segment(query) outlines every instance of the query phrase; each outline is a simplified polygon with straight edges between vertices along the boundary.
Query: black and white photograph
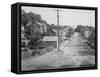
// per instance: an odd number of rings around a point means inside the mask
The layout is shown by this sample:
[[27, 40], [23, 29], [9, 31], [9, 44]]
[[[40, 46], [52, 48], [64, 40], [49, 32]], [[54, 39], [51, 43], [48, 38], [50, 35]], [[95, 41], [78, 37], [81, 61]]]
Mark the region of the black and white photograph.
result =
[[95, 61], [96, 59], [95, 55], [96, 51], [95, 40], [96, 42], [95, 36], [96, 38], [95, 31], [95, 10], [76, 9], [58, 8], [43, 7], [29, 6], [21, 6], [21, 71], [39, 70], [54, 69], [60, 69], [65, 68], [63, 69], [73, 68], [90, 67], [94, 67], [96, 62]]

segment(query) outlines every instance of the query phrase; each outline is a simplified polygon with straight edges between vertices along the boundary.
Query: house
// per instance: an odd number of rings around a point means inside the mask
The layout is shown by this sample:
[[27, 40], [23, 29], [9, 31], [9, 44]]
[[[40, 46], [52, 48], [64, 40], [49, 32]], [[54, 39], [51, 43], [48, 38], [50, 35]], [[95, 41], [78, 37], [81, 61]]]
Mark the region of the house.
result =
[[44, 22], [36, 22], [32, 25], [36, 25], [36, 23], [39, 27], [39, 31], [42, 33], [47, 32], [47, 24]]
[[38, 21], [33, 22], [29, 21], [31, 22], [27, 22], [29, 23], [25, 26], [29, 26], [31, 31], [32, 31], [33, 34], [39, 31], [39, 32], [43, 34], [45, 32], [47, 32], [47, 24], [44, 22], [36, 22]]
[[25, 35], [24, 30], [24, 26], [21, 25], [21, 38], [22, 40], [26, 39], [24, 35]]
[[46, 32], [47, 32], [47, 24], [48, 23], [44, 22], [40, 21], [42, 22], [34, 21], [35, 22], [29, 21], [26, 26], [25, 29], [25, 30], [29, 32], [29, 36], [30, 34], [32, 38], [37, 37], [41, 37], [42, 34]]
[[[24, 26], [21, 26], [21, 42], [24, 42], [26, 46], [28, 42], [29, 42], [30, 40], [27, 39], [25, 36], [25, 30], [28, 31], [29, 35], [32, 35], [28, 37], [36, 38], [35, 37], [42, 37], [40, 36], [40, 33], [43, 34], [44, 32], [47, 32], [47, 26], [46, 26], [46, 23], [43, 22], [31, 22], [30, 20], [27, 24], [26, 27], [24, 28]], [[41, 32], [39, 33], [39, 32]], [[39, 33], [39, 34], [38, 34]]]
[[[65, 35], [67, 35], [65, 34], [69, 32], [68, 31], [69, 27], [66, 26], [66, 28], [59, 29], [60, 40], [65, 40], [66, 39]], [[56, 37], [58, 34], [58, 29], [51, 29], [56, 33]]]
[[91, 35], [91, 31], [87, 29], [86, 29], [85, 33], [84, 33], [86, 38], [87, 38]]
[[64, 41], [66, 39], [66, 35], [69, 31], [69, 27], [67, 27], [65, 28], [60, 31], [60, 36], [62, 41]]
[[[24, 33], [25, 29], [24, 31], [24, 26], [21, 26], [21, 44], [25, 43], [23, 44], [27, 45], [30, 40], [28, 40], [25, 36], [25, 31]], [[23, 48], [22, 47], [22, 49], [23, 49]]]

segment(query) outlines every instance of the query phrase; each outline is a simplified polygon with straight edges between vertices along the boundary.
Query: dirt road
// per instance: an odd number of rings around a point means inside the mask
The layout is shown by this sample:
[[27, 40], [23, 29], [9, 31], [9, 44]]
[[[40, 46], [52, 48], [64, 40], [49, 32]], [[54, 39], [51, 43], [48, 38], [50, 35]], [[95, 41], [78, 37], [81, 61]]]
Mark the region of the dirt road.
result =
[[61, 50], [60, 51], [56, 50], [56, 49], [41, 56], [37, 57], [33, 57], [29, 59], [25, 60], [22, 60], [22, 70], [33, 70], [46, 69], [50, 69], [61, 68], [65, 68], [80, 67], [93, 66], [95, 63], [95, 54], [94, 56], [95, 51], [88, 46], [85, 42], [87, 41], [83, 39], [82, 38], [78, 33], [76, 33], [69, 39], [71, 40], [67, 40], [61, 43], [60, 48]]

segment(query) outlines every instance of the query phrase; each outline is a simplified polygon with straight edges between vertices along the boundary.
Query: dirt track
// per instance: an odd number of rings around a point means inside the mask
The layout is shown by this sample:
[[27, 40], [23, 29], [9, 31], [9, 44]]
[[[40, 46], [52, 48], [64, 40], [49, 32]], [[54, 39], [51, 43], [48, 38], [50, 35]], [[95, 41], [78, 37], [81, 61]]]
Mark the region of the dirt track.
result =
[[93, 66], [95, 63], [95, 54], [94, 56], [95, 51], [88, 46], [85, 42], [87, 41], [85, 40], [83, 40], [78, 33], [75, 33], [71, 38], [70, 40], [67, 40], [61, 43], [60, 47], [61, 51], [56, 50], [56, 49], [41, 56], [36, 57], [32, 57], [32, 58], [26, 60], [22, 60], [22, 70], [33, 70], [46, 69], [63, 68], [67, 67], [65, 68], [80, 67]]

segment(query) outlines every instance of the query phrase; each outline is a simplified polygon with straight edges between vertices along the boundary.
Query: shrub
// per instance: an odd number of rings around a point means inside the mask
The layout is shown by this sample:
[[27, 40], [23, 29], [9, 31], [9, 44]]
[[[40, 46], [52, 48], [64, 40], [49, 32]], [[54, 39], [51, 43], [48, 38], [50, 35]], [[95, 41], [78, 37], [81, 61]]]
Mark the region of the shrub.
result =
[[89, 38], [87, 38], [88, 41], [86, 42], [90, 45], [88, 46], [91, 46], [91, 48], [95, 49], [95, 31], [91, 31], [91, 36], [90, 34]]
[[21, 48], [26, 47], [25, 42], [21, 42], [21, 47], [23, 47]]
[[37, 49], [37, 42], [35, 41], [30, 41], [27, 45], [28, 48], [32, 50], [33, 49]]

